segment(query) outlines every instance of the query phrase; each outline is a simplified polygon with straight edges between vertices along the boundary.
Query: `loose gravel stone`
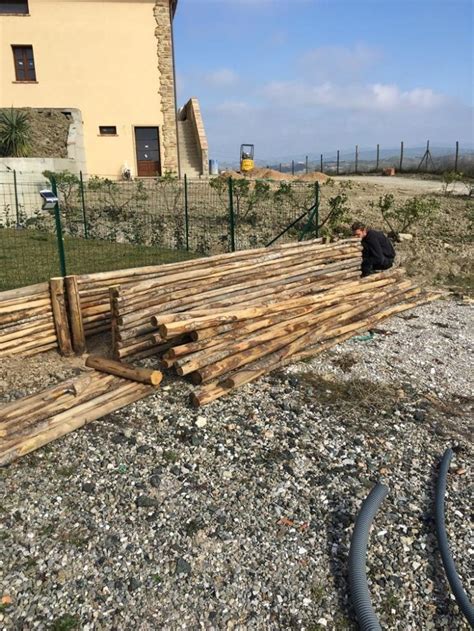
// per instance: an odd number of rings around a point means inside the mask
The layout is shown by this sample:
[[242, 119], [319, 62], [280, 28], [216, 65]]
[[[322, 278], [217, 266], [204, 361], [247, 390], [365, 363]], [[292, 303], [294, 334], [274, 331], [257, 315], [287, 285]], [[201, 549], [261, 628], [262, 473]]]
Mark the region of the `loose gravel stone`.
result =
[[[472, 502], [472, 384], [469, 367], [472, 362], [472, 307], [443, 300], [383, 322], [370, 340], [347, 342], [310, 361], [297, 363], [250, 384], [198, 411], [186, 404], [191, 387], [184, 380], [167, 377], [157, 393], [28, 455], [0, 471], [1, 501], [0, 596], [11, 598], [0, 610], [0, 629], [172, 629], [331, 630], [356, 629], [347, 586], [347, 558], [354, 521], [364, 499], [378, 479], [391, 488], [375, 518], [369, 544], [367, 566], [372, 601], [384, 630], [413, 631], [424, 629], [468, 630], [449, 591], [437, 551], [433, 513], [433, 493], [439, 459], [448, 445], [455, 449], [446, 498], [447, 529], [460, 578], [467, 587], [474, 535], [469, 518]], [[15, 389], [32, 391], [17, 378]]]

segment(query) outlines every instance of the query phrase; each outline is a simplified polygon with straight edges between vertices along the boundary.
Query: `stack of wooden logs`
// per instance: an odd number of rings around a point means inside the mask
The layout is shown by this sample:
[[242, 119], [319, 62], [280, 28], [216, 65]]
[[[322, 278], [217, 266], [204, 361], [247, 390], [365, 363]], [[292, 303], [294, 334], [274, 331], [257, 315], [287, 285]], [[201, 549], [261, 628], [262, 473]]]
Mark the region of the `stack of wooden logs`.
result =
[[0, 358], [15, 355], [29, 356], [56, 348], [58, 344], [49, 287], [48, 283], [43, 283], [31, 286], [0, 293]]
[[[211, 266], [225, 266], [229, 263], [247, 260], [283, 250], [287, 247], [294, 247], [295, 243], [287, 245], [278, 245], [271, 248], [262, 248], [218, 255], [207, 258], [196, 259], [156, 266], [151, 266], [76, 276], [77, 287], [84, 330], [86, 337], [109, 330], [111, 317], [109, 299], [109, 287], [119, 285], [122, 291], [132, 290], [137, 283], [149, 283], [166, 277], [175, 273], [201, 269]], [[311, 244], [322, 243], [323, 239], [311, 240]]]
[[319, 240], [289, 244], [268, 249], [255, 250], [191, 261], [181, 264], [176, 271], [154, 278], [138, 281], [127, 286], [122, 285], [110, 288], [110, 309], [112, 316], [113, 354], [118, 359], [132, 357], [139, 358], [164, 352], [175, 344], [151, 335], [154, 329], [150, 319], [157, 314], [178, 313], [201, 308], [212, 309], [223, 309], [231, 306], [235, 309], [260, 304], [264, 301], [294, 299], [326, 290], [337, 284], [360, 276], [361, 249], [359, 240], [351, 239], [325, 245]]
[[0, 465], [4, 465], [88, 423], [142, 398], [154, 392], [162, 377], [160, 372], [125, 365], [103, 358], [89, 357], [86, 364], [95, 369], [83, 376], [65, 381], [36, 394], [8, 403], [0, 408]]
[[[439, 295], [424, 293], [403, 275], [403, 270], [395, 270], [360, 279], [342, 281], [323, 292], [290, 298], [282, 291], [277, 300], [263, 296], [258, 303], [228, 307], [202, 306], [183, 313], [159, 313], [150, 319], [157, 330], [153, 337], [156, 343], [166, 350], [163, 356], [163, 367], [174, 367], [179, 375], [189, 375], [194, 383], [200, 386], [192, 395], [192, 401], [195, 406], [206, 404], [236, 388], [290, 362], [313, 356], [361, 331], [369, 329], [385, 318], [433, 299]], [[186, 341], [184, 336], [189, 336], [190, 341]]]

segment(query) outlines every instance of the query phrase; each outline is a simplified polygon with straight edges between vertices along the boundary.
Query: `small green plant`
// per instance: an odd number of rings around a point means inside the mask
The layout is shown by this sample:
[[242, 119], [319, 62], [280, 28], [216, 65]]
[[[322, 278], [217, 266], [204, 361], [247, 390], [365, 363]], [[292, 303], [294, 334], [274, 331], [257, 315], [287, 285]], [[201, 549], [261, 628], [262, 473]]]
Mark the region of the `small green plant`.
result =
[[26, 157], [29, 153], [31, 142], [31, 127], [28, 113], [23, 111], [15, 110], [13, 107], [9, 110], [4, 110], [0, 112], [0, 154], [4, 156], [15, 157]]
[[319, 234], [322, 236], [332, 236], [339, 228], [343, 223], [348, 221], [350, 209], [347, 203], [348, 201], [348, 197], [346, 193], [341, 193], [328, 199], [328, 203], [330, 210], [327, 216], [321, 223], [319, 227]]
[[50, 628], [51, 631], [72, 631], [79, 628], [79, 618], [70, 614], [64, 614], [55, 620], [54, 620]]
[[454, 171], [445, 171], [442, 176], [443, 186], [443, 194], [446, 196], [450, 194], [454, 191], [454, 186], [456, 182], [462, 181], [464, 177], [462, 173], [458, 173]]
[[434, 217], [439, 208], [439, 202], [435, 199], [420, 197], [414, 197], [409, 199], [402, 203], [397, 204], [392, 194], [387, 194], [380, 197], [377, 203], [371, 203], [372, 207], [380, 212], [385, 223], [394, 237], [401, 233], [405, 232], [416, 225], [430, 222]]
[[178, 458], [178, 454], [174, 451], [170, 450], [166, 450], [165, 452], [164, 450], [163, 456], [166, 461], [170, 463], [174, 463], [177, 462]]

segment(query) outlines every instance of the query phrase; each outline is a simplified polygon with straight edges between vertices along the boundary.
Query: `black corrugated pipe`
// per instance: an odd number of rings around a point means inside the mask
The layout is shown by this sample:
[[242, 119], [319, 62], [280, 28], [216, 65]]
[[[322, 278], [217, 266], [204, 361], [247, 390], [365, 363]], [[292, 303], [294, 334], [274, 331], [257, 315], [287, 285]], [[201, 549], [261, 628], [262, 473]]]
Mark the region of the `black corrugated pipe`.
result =
[[349, 556], [349, 583], [351, 596], [358, 623], [362, 631], [381, 631], [381, 627], [372, 606], [367, 582], [366, 569], [366, 555], [370, 528], [374, 517], [378, 509], [390, 489], [379, 482], [364, 501], [356, 520], [351, 542]]
[[447, 474], [453, 454], [452, 448], [447, 448], [441, 462], [436, 486], [435, 503], [435, 517], [438, 546], [448, 581], [457, 603], [472, 628], [474, 628], [474, 608], [459, 578], [449, 546], [445, 524], [445, 514], [444, 505], [447, 481]]

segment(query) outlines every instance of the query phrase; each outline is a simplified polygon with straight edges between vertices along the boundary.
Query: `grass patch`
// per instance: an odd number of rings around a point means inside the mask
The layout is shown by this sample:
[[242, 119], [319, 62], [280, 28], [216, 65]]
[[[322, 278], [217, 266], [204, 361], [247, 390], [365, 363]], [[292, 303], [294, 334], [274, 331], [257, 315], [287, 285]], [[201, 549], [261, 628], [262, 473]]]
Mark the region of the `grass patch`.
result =
[[348, 405], [362, 409], [367, 412], [377, 412], [391, 408], [396, 404], [399, 398], [398, 388], [385, 384], [373, 382], [367, 379], [353, 378], [342, 380], [311, 372], [305, 372], [298, 375], [298, 380], [301, 384], [300, 389], [304, 398], [309, 402], [316, 401], [325, 405]]
[[[56, 235], [32, 230], [0, 229], [0, 265], [2, 272], [0, 283], [0, 291], [45, 281], [52, 277], [60, 275], [60, 266]], [[80, 274], [160, 264], [190, 259], [199, 256], [182, 250], [171, 250], [99, 240], [87, 240], [79, 238], [64, 237], [67, 274]]]
[[65, 614], [54, 620], [50, 628], [50, 631], [72, 631], [79, 628], [80, 621], [78, 617], [70, 614]]

